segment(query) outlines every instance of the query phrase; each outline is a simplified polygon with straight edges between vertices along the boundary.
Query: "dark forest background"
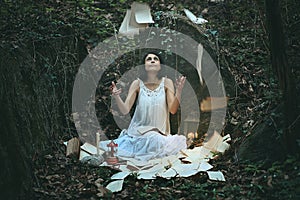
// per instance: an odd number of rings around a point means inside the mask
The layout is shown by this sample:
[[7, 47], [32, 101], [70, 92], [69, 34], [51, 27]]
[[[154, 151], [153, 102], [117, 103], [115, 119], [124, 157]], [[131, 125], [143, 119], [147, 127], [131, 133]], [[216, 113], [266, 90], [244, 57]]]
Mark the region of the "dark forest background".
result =
[[[72, 91], [75, 77], [80, 65], [91, 50], [100, 42], [117, 33], [126, 12], [133, 0], [114, 0], [94, 1], [88, 0], [66, 1], [17, 1], [1, 0], [0, 5], [0, 155], [1, 162], [0, 177], [0, 191], [1, 199], [93, 199], [102, 198], [195, 199], [199, 198], [218, 199], [300, 199], [300, 166], [299, 153], [300, 141], [299, 137], [300, 123], [299, 107], [300, 49], [300, 2], [296, 0], [271, 0], [259, 1], [255, 0], [193, 1], [177, 1], [173, 0], [155, 1], [141, 1], [149, 4], [156, 26], [178, 30], [203, 43], [216, 62], [224, 80], [227, 94], [229, 98], [224, 134], [230, 134], [232, 138], [231, 149], [210, 164], [219, 169], [225, 174], [226, 182], [217, 182], [209, 181], [203, 172], [192, 177], [150, 181], [137, 180], [133, 177], [126, 179], [123, 191], [112, 195], [103, 188], [108, 182], [109, 177], [116, 172], [110, 169], [87, 166], [72, 158], [65, 157], [65, 147], [62, 142], [78, 136], [74, 123], [72, 109]], [[99, 121], [106, 126], [107, 137], [115, 137], [120, 130], [116, 129], [109, 107], [110, 97], [107, 83], [118, 78], [138, 62], [143, 52], [139, 51], [126, 54], [114, 62], [97, 89], [97, 113]], [[184, 16], [183, 8], [187, 8], [197, 15], [201, 15], [210, 22], [203, 25], [195, 25], [184, 17], [173, 18], [176, 16]], [[167, 65], [176, 67], [184, 73], [190, 73], [189, 69], [180, 69], [180, 65], [185, 65], [185, 60], [175, 59], [176, 55], [166, 55]], [[203, 88], [196, 88], [201, 99]], [[207, 114], [203, 114], [202, 124], [204, 127]]]

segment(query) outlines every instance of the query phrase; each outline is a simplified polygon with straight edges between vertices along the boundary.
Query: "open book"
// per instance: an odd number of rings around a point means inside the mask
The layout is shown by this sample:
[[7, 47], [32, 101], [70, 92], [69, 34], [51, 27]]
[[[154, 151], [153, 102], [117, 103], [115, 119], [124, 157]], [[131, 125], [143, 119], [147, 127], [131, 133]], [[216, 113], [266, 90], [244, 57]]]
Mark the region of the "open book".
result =
[[162, 131], [155, 127], [151, 126], [140, 126], [142, 127], [138, 127], [138, 129], [137, 129], [140, 134], [143, 135], [148, 132], [151, 131], [155, 131], [161, 134], [166, 136], [166, 134], [162, 132]]
[[150, 9], [149, 5], [148, 5], [144, 3], [135, 2], [131, 4], [131, 9], [127, 9], [127, 11], [120, 28], [119, 31], [120, 34], [129, 36], [138, 35], [140, 29], [144, 29], [147, 28], [149, 23], [154, 23], [153, 19], [152, 18]]

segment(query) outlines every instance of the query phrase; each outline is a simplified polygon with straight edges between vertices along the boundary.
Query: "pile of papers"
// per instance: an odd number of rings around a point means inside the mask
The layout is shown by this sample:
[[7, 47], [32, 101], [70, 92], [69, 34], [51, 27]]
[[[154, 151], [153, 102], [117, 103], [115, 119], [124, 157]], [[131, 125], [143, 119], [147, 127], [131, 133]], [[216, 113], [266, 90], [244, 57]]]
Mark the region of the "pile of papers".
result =
[[[131, 174], [136, 174], [138, 179], [143, 179], [150, 180], [159, 177], [170, 179], [174, 177], [187, 177], [192, 176], [200, 172], [206, 172], [210, 180], [225, 181], [224, 174], [220, 171], [210, 171], [214, 167], [207, 162], [215, 157], [216, 153], [223, 153], [231, 146], [227, 143], [232, 140], [229, 135], [222, 137], [216, 131], [203, 146], [192, 148], [194, 149], [186, 149], [181, 151], [176, 155], [169, 156], [161, 158], [154, 159], [147, 161], [142, 161], [131, 158], [126, 158], [119, 157], [120, 162], [116, 165], [111, 166], [104, 162], [98, 167], [107, 166], [119, 169], [120, 172], [114, 174], [111, 178], [112, 181], [105, 187], [112, 192], [117, 192], [122, 190], [124, 179]], [[89, 143], [86, 143], [81, 146], [80, 159], [81, 160], [87, 156], [96, 155], [97, 153], [97, 148]], [[100, 154], [104, 153], [102, 150]]]
[[[117, 192], [122, 190], [123, 182], [126, 177], [131, 174], [137, 174], [137, 179], [143, 179], [150, 180], [159, 177], [170, 179], [174, 177], [187, 177], [192, 176], [200, 172], [206, 172], [210, 180], [221, 181], [225, 181], [225, 177], [221, 171], [210, 171], [214, 167], [208, 163], [210, 159], [213, 159], [218, 152], [222, 153], [230, 147], [228, 143], [231, 139], [229, 135], [222, 137], [216, 131], [210, 138], [203, 146], [197, 147], [193, 149], [186, 149], [175, 155], [170, 156], [162, 158], [155, 159], [148, 161], [142, 161], [136, 160], [132, 158], [130, 159], [126, 158], [125, 164], [119, 165], [120, 172], [114, 174], [111, 178], [112, 182], [107, 185], [106, 188], [113, 192]], [[105, 161], [101, 166], [109, 166]]]

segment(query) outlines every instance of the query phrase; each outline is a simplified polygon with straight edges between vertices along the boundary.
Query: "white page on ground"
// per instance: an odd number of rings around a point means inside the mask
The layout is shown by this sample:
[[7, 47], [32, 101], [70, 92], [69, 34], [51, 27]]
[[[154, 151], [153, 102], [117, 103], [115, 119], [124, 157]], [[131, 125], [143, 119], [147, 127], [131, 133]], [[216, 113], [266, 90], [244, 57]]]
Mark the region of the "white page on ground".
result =
[[209, 159], [213, 158], [213, 154], [211, 150], [210, 149], [205, 147], [206, 146], [202, 146], [202, 148], [200, 150], [200, 154], [204, 156], [206, 157], [204, 158], [209, 158]]
[[162, 159], [161, 164], [164, 166], [168, 166], [172, 165], [171, 166], [177, 163], [181, 163], [180, 162], [179, 158], [175, 155], [174, 156], [170, 156], [163, 158]]
[[223, 139], [224, 142], [230, 142], [231, 140], [231, 136], [228, 134], [224, 136]]
[[213, 135], [210, 137], [208, 141], [204, 143], [204, 146], [209, 149], [213, 150], [211, 151], [216, 151], [216, 149], [223, 141], [223, 137], [221, 137], [219, 133], [215, 131], [214, 131]]
[[155, 179], [157, 174], [163, 172], [161, 171], [148, 171], [150, 172], [145, 172], [139, 173], [137, 178], [139, 179], [143, 179], [148, 180]]
[[180, 162], [179, 157], [178, 155], [170, 155], [172, 156], [168, 156], [166, 157], [160, 158], [149, 160], [149, 164], [150, 163], [153, 165], [160, 164], [164, 166], [169, 166], [170, 164], [173, 165], [175, 163]]
[[183, 161], [193, 163], [191, 162], [195, 162], [195, 160], [190, 158], [191, 157], [187, 157], [181, 160]]
[[178, 164], [172, 167], [174, 169], [178, 172], [179, 171], [187, 171], [198, 170], [199, 166], [199, 163], [193, 163], [189, 164]]
[[105, 166], [109, 166], [105, 160], [100, 166], [102, 167]]
[[225, 181], [225, 179], [223, 173], [220, 171], [207, 171], [208, 176], [210, 180]]
[[224, 153], [228, 148], [229, 150], [230, 145], [228, 143], [224, 142], [223, 142], [217, 147], [217, 151], [221, 153]]
[[146, 173], [142, 173], [138, 175], [137, 179], [140, 179], [151, 180], [156, 178], [156, 172], [150, 172]]
[[130, 174], [132, 173], [130, 171], [122, 172], [124, 171], [120, 172], [119, 172], [115, 174], [110, 178], [114, 180], [124, 179]]
[[177, 172], [172, 168], [170, 168], [164, 172], [158, 173], [158, 176], [169, 179], [176, 176], [177, 174]]
[[119, 169], [123, 172], [131, 172], [131, 170], [127, 168], [127, 165], [120, 165]]
[[177, 172], [180, 177], [188, 177], [194, 175], [199, 172], [198, 171], [199, 165], [201, 163], [193, 163], [189, 164], [178, 164], [172, 167], [172, 169], [173, 169]]
[[200, 148], [195, 148], [191, 150], [190, 149], [186, 151], [185, 152], [186, 156], [187, 155], [189, 156], [185, 158], [184, 161], [195, 162], [201, 161], [202, 160], [207, 157], [210, 153], [210, 151], [208, 151], [202, 148], [205, 148], [203, 147], [198, 147]]
[[116, 180], [118, 181], [114, 181], [110, 183], [105, 187], [112, 192], [118, 192], [122, 190], [124, 180]]
[[81, 160], [85, 157], [90, 156], [92, 155], [84, 151], [80, 150], [79, 160]]
[[138, 171], [140, 172], [138, 173], [144, 173], [153, 172], [164, 171], [165, 168], [164, 167], [162, 164], [158, 164], [148, 169]]
[[165, 171], [165, 169], [163, 165], [159, 164], [151, 168], [146, 170], [142, 170], [138, 172], [138, 179], [155, 179], [156, 175], [159, 173], [161, 173]]
[[193, 149], [189, 149], [183, 150], [183, 153], [187, 155], [186, 156], [193, 158], [201, 158], [199, 159], [204, 158], [206, 158], [212, 155], [212, 153], [210, 149], [204, 146], [199, 146], [201, 147], [196, 147]]
[[194, 169], [193, 170], [191, 169], [187, 170], [181, 170], [177, 171], [178, 175], [181, 177], [189, 177], [194, 175], [198, 173], [198, 170]]
[[133, 158], [128, 158], [125, 160], [129, 161], [127, 163], [131, 165], [136, 166], [139, 168], [143, 167], [144, 166], [148, 166], [152, 165], [151, 163], [147, 161], [143, 161], [137, 160]]
[[213, 168], [213, 166], [206, 162], [201, 162], [199, 167], [198, 171], [205, 171], [209, 170]]

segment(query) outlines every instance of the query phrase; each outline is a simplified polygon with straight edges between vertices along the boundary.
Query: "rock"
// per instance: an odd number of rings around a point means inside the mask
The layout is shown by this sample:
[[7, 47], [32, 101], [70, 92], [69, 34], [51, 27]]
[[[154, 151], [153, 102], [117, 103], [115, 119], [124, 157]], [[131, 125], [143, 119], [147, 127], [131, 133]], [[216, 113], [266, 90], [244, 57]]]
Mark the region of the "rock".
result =
[[104, 161], [104, 157], [101, 155], [90, 155], [92, 156], [87, 156], [82, 159], [81, 162], [92, 166], [97, 166], [101, 165]]

